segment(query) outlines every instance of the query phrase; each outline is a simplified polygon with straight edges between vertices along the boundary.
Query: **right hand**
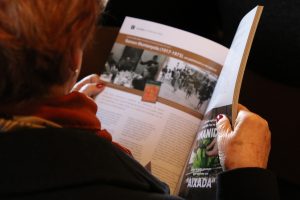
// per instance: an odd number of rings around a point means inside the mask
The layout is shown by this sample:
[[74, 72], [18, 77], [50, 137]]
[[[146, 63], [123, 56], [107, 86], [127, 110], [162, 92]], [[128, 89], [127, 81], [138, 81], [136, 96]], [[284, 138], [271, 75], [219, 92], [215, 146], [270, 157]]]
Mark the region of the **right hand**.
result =
[[217, 139], [220, 162], [224, 170], [229, 170], [238, 168], [255, 167], [262, 168], [266, 168], [271, 145], [270, 143], [271, 139], [271, 134], [268, 125], [267, 121], [255, 114], [249, 111], [248, 109], [241, 105], [239, 105], [238, 111], [238, 115], [233, 130], [228, 119], [225, 115], [217, 122], [217, 128], [218, 134]]
[[100, 79], [99, 75], [95, 74], [91, 74], [93, 75], [90, 75], [77, 82], [72, 89], [71, 92], [73, 91], [77, 91], [87, 95], [89, 97], [93, 98], [105, 89], [105, 85]]

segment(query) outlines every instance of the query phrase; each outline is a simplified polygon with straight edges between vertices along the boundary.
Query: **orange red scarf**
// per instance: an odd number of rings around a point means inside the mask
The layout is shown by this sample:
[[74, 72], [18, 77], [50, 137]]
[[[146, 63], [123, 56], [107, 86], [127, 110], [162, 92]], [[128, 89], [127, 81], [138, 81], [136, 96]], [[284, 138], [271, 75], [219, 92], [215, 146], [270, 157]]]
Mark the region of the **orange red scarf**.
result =
[[111, 142], [125, 152], [131, 155], [130, 151], [124, 147], [112, 141], [112, 136], [105, 130], [101, 130], [101, 124], [99, 120], [96, 116], [97, 106], [94, 101], [85, 95], [81, 93], [77, 92], [73, 92], [69, 94], [58, 98], [50, 98], [41, 102], [36, 103], [32, 103], [21, 108], [17, 107], [9, 106], [0, 108], [0, 113], [7, 115], [16, 116], [32, 116], [39, 117], [46, 120], [56, 123], [65, 128], [76, 128], [84, 130], [92, 131], [101, 137]]

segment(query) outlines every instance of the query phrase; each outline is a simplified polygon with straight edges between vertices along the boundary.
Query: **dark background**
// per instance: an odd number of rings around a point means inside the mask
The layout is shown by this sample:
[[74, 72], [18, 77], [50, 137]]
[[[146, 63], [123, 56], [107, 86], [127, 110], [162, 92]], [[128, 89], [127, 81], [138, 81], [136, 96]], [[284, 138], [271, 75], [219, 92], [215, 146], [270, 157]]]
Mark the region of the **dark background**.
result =
[[243, 16], [257, 4], [264, 5], [264, 11], [255, 36], [241, 90], [240, 102], [263, 117], [268, 120], [272, 135], [272, 148], [268, 168], [277, 175], [280, 188], [281, 199], [300, 199], [300, 178], [299, 161], [300, 145], [298, 144], [300, 132], [297, 127], [300, 122], [300, 81], [299, 74], [300, 60], [298, 55], [300, 51], [300, 0], [274, 0], [270, 1], [240, 0], [213, 0], [209, 1], [193, 0], [178, 1], [174, 0], [139, 0], [110, 0], [102, 19], [99, 24], [105, 27], [120, 27], [125, 16], [131, 16], [149, 20], [179, 28], [208, 38], [229, 47], [239, 22]]

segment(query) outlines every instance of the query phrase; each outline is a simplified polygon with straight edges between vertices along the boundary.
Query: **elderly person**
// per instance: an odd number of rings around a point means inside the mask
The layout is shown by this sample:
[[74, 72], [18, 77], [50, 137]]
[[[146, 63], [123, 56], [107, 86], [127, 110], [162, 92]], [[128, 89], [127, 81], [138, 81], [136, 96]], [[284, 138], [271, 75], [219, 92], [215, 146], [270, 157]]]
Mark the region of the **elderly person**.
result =
[[[75, 84], [80, 71], [83, 51], [85, 47], [91, 38], [97, 19], [104, 6], [104, 1], [98, 0], [0, 0], [0, 157], [0, 199], [158, 199], [181, 199], [180, 197], [170, 196], [168, 186], [158, 180], [134, 160], [127, 149], [113, 142], [109, 133], [101, 129], [101, 125], [96, 115], [97, 107], [91, 98], [103, 90], [104, 86], [99, 81], [99, 76], [95, 75], [90, 76]], [[263, 197], [267, 199], [275, 199], [276, 193], [272, 191], [275, 187], [275, 183], [271, 174], [265, 170], [270, 146], [270, 134], [267, 124], [263, 119], [244, 108], [240, 108], [237, 123], [233, 130], [225, 116], [220, 115], [218, 125], [219, 134], [218, 143], [220, 156], [224, 169], [229, 170], [219, 176], [218, 183], [219, 199], [238, 199], [242, 197]], [[249, 184], [255, 180], [264, 184], [265, 189]], [[231, 181], [235, 181], [235, 191], [227, 184]]]

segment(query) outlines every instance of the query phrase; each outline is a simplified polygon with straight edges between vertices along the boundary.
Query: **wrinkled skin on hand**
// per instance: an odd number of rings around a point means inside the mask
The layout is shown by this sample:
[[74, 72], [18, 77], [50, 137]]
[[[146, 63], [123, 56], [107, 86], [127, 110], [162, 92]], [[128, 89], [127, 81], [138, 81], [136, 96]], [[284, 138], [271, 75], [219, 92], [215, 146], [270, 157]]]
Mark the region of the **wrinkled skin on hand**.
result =
[[249, 111], [248, 109], [241, 105], [239, 105], [238, 114], [234, 127], [232, 127], [227, 117], [223, 115], [223, 116], [217, 123], [217, 129], [218, 133], [217, 140], [220, 162], [224, 170], [229, 170], [238, 168], [253, 167], [266, 168], [271, 145], [270, 143], [271, 139], [271, 134], [268, 125], [267, 121], [255, 114]]

